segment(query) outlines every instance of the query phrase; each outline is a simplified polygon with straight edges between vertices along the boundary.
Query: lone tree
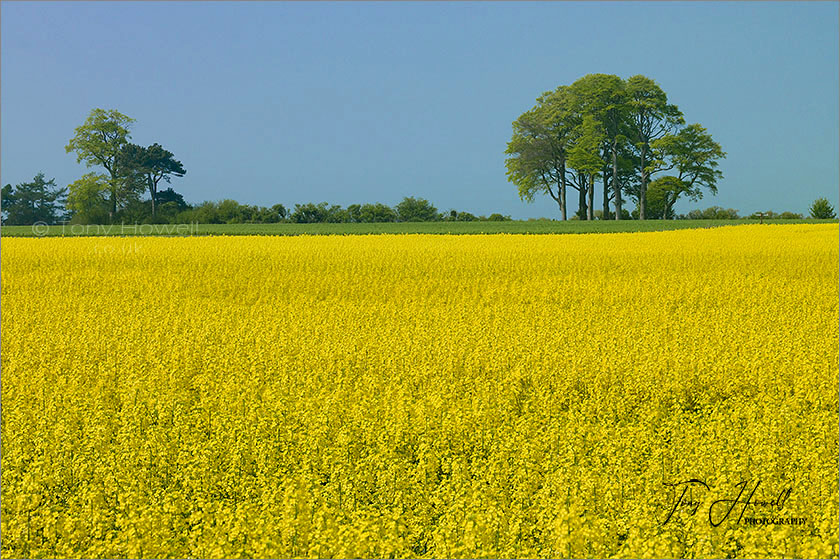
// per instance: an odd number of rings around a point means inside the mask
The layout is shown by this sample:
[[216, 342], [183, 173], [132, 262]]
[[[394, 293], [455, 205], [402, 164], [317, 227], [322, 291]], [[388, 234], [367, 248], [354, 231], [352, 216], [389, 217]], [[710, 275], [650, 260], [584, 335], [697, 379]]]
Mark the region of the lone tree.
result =
[[134, 187], [127, 184], [131, 179], [125, 175], [125, 169], [120, 164], [120, 155], [130, 136], [130, 128], [135, 120], [114, 110], [106, 110], [97, 108], [92, 110], [84, 124], [76, 128], [74, 137], [70, 139], [65, 149], [67, 153], [75, 152], [79, 163], [83, 162], [89, 167], [102, 166], [109, 174], [108, 183], [110, 197], [109, 202], [109, 219], [113, 220], [121, 201], [121, 197], [128, 191], [133, 191]]
[[21, 183], [12, 187], [11, 183], [3, 187], [0, 195], [2, 202], [3, 224], [14, 225], [30, 225], [40, 221], [52, 225], [61, 219], [61, 207], [64, 203], [68, 188], [57, 188], [56, 184], [54, 179], [46, 180], [43, 172], [38, 172], [31, 182]]
[[834, 209], [826, 198], [822, 197], [817, 199], [816, 199], [809, 209], [811, 217], [817, 219], [834, 219], [837, 217]]
[[136, 174], [143, 178], [150, 193], [151, 201], [152, 216], [156, 216], [156, 206], [158, 195], [158, 185], [162, 179], [170, 184], [172, 176], [182, 177], [186, 172], [181, 162], [175, 159], [173, 154], [156, 143], [145, 148], [136, 144], [127, 143], [122, 148], [117, 158], [118, 171], [124, 178]]

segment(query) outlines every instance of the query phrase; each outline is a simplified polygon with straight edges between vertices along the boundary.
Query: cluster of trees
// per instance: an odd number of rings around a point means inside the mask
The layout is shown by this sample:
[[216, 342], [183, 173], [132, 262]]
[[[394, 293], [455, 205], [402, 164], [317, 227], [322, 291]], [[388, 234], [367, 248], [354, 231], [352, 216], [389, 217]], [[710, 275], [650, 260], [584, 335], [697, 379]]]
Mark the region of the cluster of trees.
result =
[[[705, 189], [715, 194], [722, 174], [717, 167], [726, 154], [701, 124], [686, 124], [682, 113], [655, 81], [639, 74], [626, 80], [614, 75], [590, 74], [567, 86], [540, 95], [535, 106], [513, 122], [513, 134], [505, 153], [508, 179], [517, 186], [521, 199], [531, 202], [537, 194], [547, 194], [558, 203], [562, 219], [567, 219], [567, 187], [578, 192], [578, 219], [595, 219], [594, 196], [598, 181], [602, 181], [602, 219], [675, 219], [674, 204], [682, 195], [698, 201]], [[636, 210], [631, 214], [622, 209], [626, 197], [636, 202]]]
[[[166, 213], [171, 214], [183, 208], [184, 202], [182, 197], [170, 189], [162, 196], [158, 191], [161, 181], [170, 182], [172, 177], [182, 177], [186, 172], [181, 162], [175, 159], [173, 154], [157, 143], [144, 147], [130, 142], [130, 130], [135, 120], [115, 110], [97, 109], [92, 110], [85, 123], [75, 129], [75, 134], [65, 148], [67, 153], [74, 152], [79, 163], [84, 163], [89, 168], [100, 168], [100, 172], [91, 172], [69, 185], [66, 204], [69, 211], [87, 223], [113, 223], [119, 216], [124, 219], [148, 213], [155, 222], [159, 207], [167, 205]], [[147, 191], [150, 197], [147, 204], [140, 198]]]
[[303, 223], [328, 222], [358, 222], [511, 220], [509, 216], [494, 214], [487, 218], [453, 210], [441, 215], [426, 199], [406, 198], [394, 208], [381, 204], [354, 204], [345, 208], [325, 203], [297, 204], [291, 213], [281, 203], [268, 207], [245, 205], [229, 199], [190, 206], [173, 188], [160, 189], [161, 183], [187, 174], [183, 164], [158, 143], [145, 147], [130, 142], [132, 125], [136, 121], [117, 110], [92, 109], [85, 123], [79, 126], [65, 148], [67, 153], [74, 152], [78, 162], [98, 170], [86, 174], [65, 188], [57, 188], [54, 180], [47, 181], [43, 173], [39, 173], [32, 182], [3, 187], [3, 224], [24, 225], [40, 222], [51, 224], [68, 221], [82, 224], [131, 223], [274, 223], [284, 221]]
[[65, 220], [67, 216], [64, 206], [68, 189], [57, 187], [54, 179], [46, 180], [43, 172], [38, 172], [31, 182], [20, 183], [14, 187], [10, 184], [3, 186], [0, 195], [2, 202], [2, 225], [31, 225], [39, 222], [54, 224]]

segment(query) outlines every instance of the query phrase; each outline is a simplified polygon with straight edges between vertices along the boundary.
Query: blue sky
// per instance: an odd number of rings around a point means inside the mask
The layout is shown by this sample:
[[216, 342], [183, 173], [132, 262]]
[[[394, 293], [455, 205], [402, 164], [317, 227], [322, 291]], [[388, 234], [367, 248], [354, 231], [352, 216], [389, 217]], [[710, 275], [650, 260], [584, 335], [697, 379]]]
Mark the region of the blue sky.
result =
[[28, 181], [40, 170], [63, 187], [88, 171], [63, 147], [93, 107], [116, 109], [136, 119], [132, 140], [143, 145], [159, 142], [183, 162], [189, 173], [171, 185], [191, 202], [226, 198], [263, 205], [327, 201], [341, 205], [377, 201], [393, 205], [406, 196], [425, 196], [441, 210], [454, 208], [480, 214], [500, 212], [516, 217], [559, 217], [555, 202], [546, 197], [531, 204], [521, 202], [505, 175], [504, 152], [514, 118], [533, 106], [536, 96], [589, 73], [644, 74], [657, 81], [690, 121], [702, 123], [727, 152], [718, 196], [677, 204], [679, 213], [716, 204], [746, 213], [763, 209], [803, 211], [819, 195], [837, 202], [839, 179], [838, 2], [787, 2], [3, 2], [0, 6], [0, 180], [2, 184]]

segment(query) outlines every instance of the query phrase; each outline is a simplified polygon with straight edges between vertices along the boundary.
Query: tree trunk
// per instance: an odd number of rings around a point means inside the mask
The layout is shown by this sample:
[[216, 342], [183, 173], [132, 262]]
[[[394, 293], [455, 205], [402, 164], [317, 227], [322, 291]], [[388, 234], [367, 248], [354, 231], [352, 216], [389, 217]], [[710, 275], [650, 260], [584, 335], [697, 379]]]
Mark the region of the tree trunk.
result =
[[617, 144], [614, 142], [612, 153], [612, 179], [614, 199], [615, 216], [615, 220], [621, 220], [621, 212], [622, 208], [619, 183], [618, 182], [617, 155]]
[[586, 213], [586, 183], [585, 178], [583, 174], [578, 174], [579, 192], [579, 207], [577, 215], [578, 215], [579, 219], [585, 219]]
[[594, 220], [594, 181], [594, 174], [589, 173], [588, 182], [588, 197], [587, 216], [587, 220]]
[[607, 220], [609, 212], [609, 189], [606, 168], [603, 177], [603, 209], [602, 220]]
[[641, 179], [639, 197], [639, 220], [646, 220], [646, 189], [647, 179], [645, 171], [645, 163], [646, 147], [644, 144], [641, 149]]
[[116, 179], [112, 177], [111, 190], [111, 201], [111, 207], [109, 211], [109, 222], [113, 223], [117, 210], [117, 190]]
[[671, 214], [673, 206], [676, 201], [676, 196], [672, 199], [668, 197], [666, 192], [664, 208], [663, 219], [670, 219], [669, 216]]
[[150, 180], [149, 184], [151, 197], [151, 203], [152, 217], [154, 218], [156, 214], [156, 186], [153, 181]]
[[565, 165], [561, 164], [560, 186], [560, 190], [561, 212], [561, 216], [563, 221], [567, 221], [567, 207], [566, 188]]

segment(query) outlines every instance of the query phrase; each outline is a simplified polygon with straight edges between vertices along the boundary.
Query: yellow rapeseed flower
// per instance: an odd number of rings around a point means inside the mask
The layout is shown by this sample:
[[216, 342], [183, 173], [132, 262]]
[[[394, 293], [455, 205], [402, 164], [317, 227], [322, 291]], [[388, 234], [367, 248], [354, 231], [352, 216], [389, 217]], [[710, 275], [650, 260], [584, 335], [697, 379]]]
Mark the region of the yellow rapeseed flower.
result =
[[[394, 236], [2, 239], [2, 555], [6, 557], [833, 557], [838, 555], [838, 229], [836, 225], [757, 225], [651, 233], [587, 235]], [[804, 518], [804, 523], [755, 526], [738, 520], [740, 505], [716, 528], [708, 522], [709, 502], [730, 497], [741, 481], [767, 502], [790, 488], [783, 505], [747, 506], [745, 518]], [[681, 506], [665, 524], [681, 481], [702, 479], [685, 494], [703, 502], [696, 513]]]

